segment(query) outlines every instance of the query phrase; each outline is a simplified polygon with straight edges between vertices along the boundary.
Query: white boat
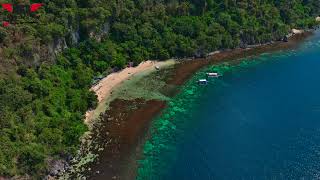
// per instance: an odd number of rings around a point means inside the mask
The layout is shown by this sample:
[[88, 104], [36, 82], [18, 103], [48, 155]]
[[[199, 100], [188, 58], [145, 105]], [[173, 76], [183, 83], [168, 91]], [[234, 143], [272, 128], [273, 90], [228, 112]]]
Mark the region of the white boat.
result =
[[211, 77], [216, 78], [220, 76], [218, 73], [207, 73], [207, 75], [206, 73], [207, 77]]
[[205, 79], [199, 79], [198, 82], [199, 85], [207, 85], [208, 81]]

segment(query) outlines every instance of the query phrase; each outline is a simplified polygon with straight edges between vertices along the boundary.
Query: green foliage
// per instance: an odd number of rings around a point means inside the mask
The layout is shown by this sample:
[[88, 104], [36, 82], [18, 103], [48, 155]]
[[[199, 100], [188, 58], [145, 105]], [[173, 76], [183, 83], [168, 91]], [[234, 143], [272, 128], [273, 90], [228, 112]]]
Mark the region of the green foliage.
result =
[[[163, 1], [153, 0], [41, 0], [46, 6], [29, 17], [22, 17], [4, 12], [0, 15], [1, 19], [8, 19], [11, 15], [17, 22], [30, 21], [35, 21], [35, 24], [18, 24], [12, 27], [0, 28], [0, 59], [11, 60], [16, 63], [10, 63], [17, 71], [16, 75], [1, 73], [6, 75], [0, 82], [0, 176], [11, 176], [28, 174], [36, 178], [41, 177], [47, 173], [47, 158], [60, 158], [75, 152], [78, 148], [80, 136], [87, 130], [83, 122], [85, 111], [97, 105], [96, 95], [88, 90], [92, 80], [95, 76], [105, 73], [109, 68], [124, 68], [129, 61], [138, 64], [145, 59], [158, 59], [163, 60], [171, 57], [202, 56], [212, 51], [260, 43], [264, 43], [283, 38], [291, 28], [310, 28], [316, 26], [315, 17], [320, 15], [320, 0], [253, 0], [249, 1], [221, 0], [169, 0]], [[67, 37], [76, 31], [80, 33], [81, 42], [58, 55], [54, 63], [45, 59], [33, 63], [34, 49], [43, 49], [59, 38]], [[9, 61], [0, 61], [0, 68], [7, 67]], [[89, 37], [99, 37], [99, 42]]]

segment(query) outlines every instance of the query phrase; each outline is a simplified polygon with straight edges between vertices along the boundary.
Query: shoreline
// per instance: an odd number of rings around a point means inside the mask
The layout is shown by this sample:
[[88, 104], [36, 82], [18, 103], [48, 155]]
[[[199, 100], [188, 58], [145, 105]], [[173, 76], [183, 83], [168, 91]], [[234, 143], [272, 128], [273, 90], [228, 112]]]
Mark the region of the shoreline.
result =
[[202, 68], [206, 66], [224, 62], [235, 62], [235, 60], [241, 61], [242, 58], [257, 56], [263, 53], [269, 53], [283, 50], [292, 49], [299, 45], [300, 41], [301, 42], [314, 33], [307, 31], [306, 32], [299, 34], [292, 35], [287, 42], [279, 41], [273, 43], [263, 44], [258, 46], [242, 49], [244, 48], [238, 48], [230, 50], [222, 51], [206, 58], [202, 58], [194, 59], [188, 61], [184, 61], [181, 63], [176, 65], [174, 72], [175, 72], [175, 78], [171, 80], [167, 80], [169, 84], [181, 85], [193, 75], [197, 71]]
[[125, 81], [136, 75], [144, 72], [148, 72], [150, 73], [155, 70], [156, 66], [161, 68], [175, 64], [174, 60], [158, 61], [153, 61], [149, 60], [147, 61], [141, 62], [138, 66], [134, 67], [128, 67], [118, 72], [115, 72], [108, 75], [102, 79], [95, 85], [90, 88], [90, 90], [94, 92], [97, 96], [98, 102], [96, 109], [92, 110], [88, 110], [86, 113], [84, 123], [90, 127], [94, 122], [93, 121], [99, 117], [99, 115], [105, 111], [108, 105], [113, 99], [109, 99], [112, 94], [113, 90], [119, 86]]
[[[138, 166], [134, 159], [141, 156], [142, 147], [146, 137], [151, 120], [160, 113], [162, 109], [166, 107], [166, 102], [159, 100], [146, 100], [142, 99], [128, 100], [123, 100], [117, 98], [110, 100], [109, 109], [102, 115], [104, 109], [99, 109], [99, 113], [94, 116], [101, 116], [101, 123], [94, 126], [95, 131], [90, 132], [94, 134], [95, 143], [102, 146], [95, 151], [99, 156], [98, 161], [90, 162], [83, 173], [90, 178], [99, 179], [131, 179], [135, 178]], [[304, 40], [312, 34], [311, 32], [306, 32], [302, 34], [297, 34], [291, 37], [288, 42], [275, 42], [271, 44], [266, 44], [244, 49], [239, 48], [220, 52], [206, 58], [200, 58], [184, 61], [180, 61], [174, 64], [174, 68], [170, 72], [165, 81], [169, 85], [180, 86], [190, 78], [195, 72], [204, 67], [210, 65], [225, 62], [234, 62], [241, 61], [242, 58], [256, 56], [265, 53], [295, 48], [300, 42]], [[99, 99], [100, 104], [107, 104], [106, 100], [110, 97], [112, 89], [116, 89], [125, 81], [134, 75], [140, 73], [140, 71], [123, 79], [114, 85], [106, 91], [107, 96]], [[178, 91], [171, 91], [170, 96], [174, 96]], [[128, 105], [137, 107], [127, 109]]]
[[[85, 178], [85, 174], [89, 174], [91, 164], [95, 162], [100, 152], [106, 149], [105, 147], [110, 141], [109, 133], [103, 133], [108, 131], [102, 128], [111, 127], [109, 123], [105, 126], [107, 123], [102, 119], [106, 117], [106, 113], [113, 103], [120, 96], [116, 92], [125, 84], [135, 79], [138, 79], [158, 71], [158, 67], [161, 70], [172, 66], [177, 62], [172, 59], [164, 61], [153, 61], [149, 60], [141, 63], [135, 67], [127, 67], [120, 71], [112, 73], [105, 77], [103, 79], [89, 89], [96, 93], [98, 98], [98, 106], [93, 110], [88, 110], [85, 115], [83, 122], [87, 125], [89, 129], [80, 139], [81, 143], [80, 147], [76, 155], [69, 161], [63, 161], [63, 164], [59, 164], [54, 167], [55, 174], [49, 175], [46, 178], [63, 179], [81, 179]], [[150, 118], [154, 113], [150, 111]], [[117, 129], [114, 125], [112, 129]], [[162, 102], [158, 105], [163, 106]], [[116, 125], [120, 125], [117, 121]], [[154, 109], [158, 111], [158, 108]]]
[[[300, 33], [294, 34], [289, 34], [288, 37], [289, 38], [288, 42], [279, 41], [267, 43], [266, 44], [250, 45], [245, 48], [230, 49], [223, 51], [217, 51], [209, 53], [206, 58], [194, 58], [190, 60], [182, 60], [182, 62], [178, 60], [171, 59], [164, 61], [156, 61], [150, 60], [141, 62], [138, 66], [134, 67], [128, 67], [123, 69], [118, 72], [111, 73], [102, 79], [95, 85], [90, 88], [91, 91], [95, 92], [97, 96], [98, 102], [96, 109], [92, 110], [88, 110], [85, 115], [85, 124], [89, 125], [93, 123], [92, 121], [105, 111], [106, 105], [102, 109], [101, 104], [111, 103], [110, 102], [115, 99], [108, 100], [111, 95], [113, 90], [119, 86], [125, 81], [136, 75], [141, 73], [145, 71], [155, 71], [155, 67], [159, 67], [161, 68], [172, 65], [176, 65], [181, 66], [198, 64], [199, 65], [189, 70], [193, 70], [190, 74], [204, 66], [211, 64], [218, 63], [215, 61], [224, 61], [222, 60], [231, 61], [237, 59], [260, 54], [264, 52], [270, 52], [274, 51], [287, 49], [291, 48], [296, 45], [296, 41], [300, 41], [304, 39], [313, 33], [309, 31], [301, 31]], [[187, 76], [181, 79], [172, 81], [168, 81], [169, 84], [182, 85], [186, 80], [190, 76]], [[182, 75], [176, 72], [177, 76], [178, 77]], [[243, 54], [241, 57], [241, 53], [249, 53], [247, 54]], [[190, 59], [189, 57], [184, 59]], [[203, 62], [197, 62], [199, 61], [205, 61]]]

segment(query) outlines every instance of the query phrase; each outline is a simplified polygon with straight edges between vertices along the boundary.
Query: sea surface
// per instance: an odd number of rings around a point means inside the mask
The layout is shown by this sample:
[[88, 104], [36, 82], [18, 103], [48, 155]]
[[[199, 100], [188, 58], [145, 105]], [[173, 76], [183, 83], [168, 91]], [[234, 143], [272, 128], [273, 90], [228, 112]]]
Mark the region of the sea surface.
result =
[[[234, 180], [293, 179], [320, 179], [320, 32], [316, 33], [295, 49], [263, 54], [259, 56], [247, 58], [238, 63], [228, 63], [207, 67], [196, 73], [182, 88], [180, 93], [169, 101], [168, 106], [159, 117], [154, 119], [150, 132], [150, 137], [144, 145], [143, 157], [138, 161], [139, 165], [137, 180], [194, 180], [221, 179]], [[197, 80], [205, 77], [205, 72], [220, 72], [223, 76], [217, 79], [209, 79], [210, 83], [206, 86], [200, 86], [196, 84]]]

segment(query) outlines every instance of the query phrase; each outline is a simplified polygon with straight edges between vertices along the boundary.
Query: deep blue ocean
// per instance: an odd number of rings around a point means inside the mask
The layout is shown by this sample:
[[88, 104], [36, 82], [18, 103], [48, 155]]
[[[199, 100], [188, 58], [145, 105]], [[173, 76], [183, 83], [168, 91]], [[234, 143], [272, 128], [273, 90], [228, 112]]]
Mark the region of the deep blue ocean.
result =
[[[296, 49], [263, 54], [259, 56], [246, 59], [241, 63], [236, 65], [226, 63], [202, 69], [184, 86], [179, 94], [169, 102], [168, 108], [164, 110], [162, 115], [156, 118], [150, 131], [151, 137], [144, 146], [144, 158], [139, 160], [140, 166], [137, 179], [190, 180], [225, 179], [229, 180], [252, 179], [262, 180], [277, 179], [320, 179], [320, 33], [316, 32], [313, 36], [309, 38]], [[218, 79], [211, 79], [208, 86], [197, 86], [195, 81], [211, 71], [218, 71], [224, 75]]]

